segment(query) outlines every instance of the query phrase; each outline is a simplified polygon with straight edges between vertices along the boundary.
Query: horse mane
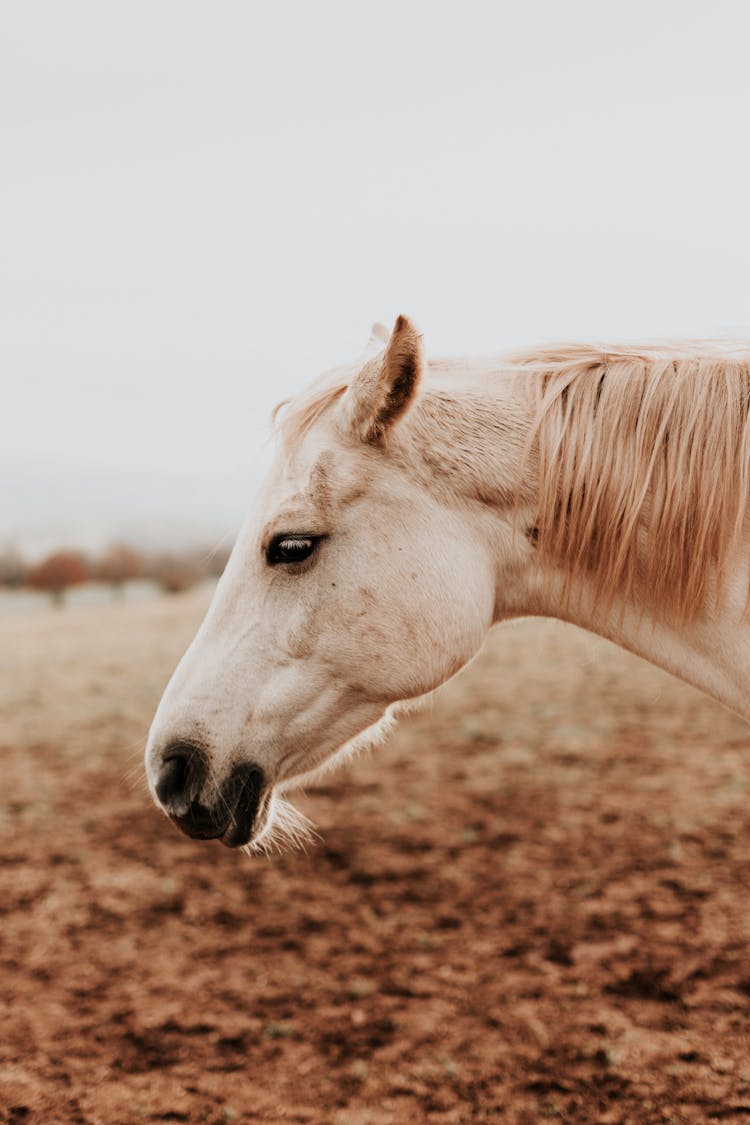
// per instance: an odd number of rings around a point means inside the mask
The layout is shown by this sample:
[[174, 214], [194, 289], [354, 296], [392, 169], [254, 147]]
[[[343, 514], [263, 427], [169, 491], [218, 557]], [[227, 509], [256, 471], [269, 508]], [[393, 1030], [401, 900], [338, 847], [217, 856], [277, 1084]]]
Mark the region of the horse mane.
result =
[[750, 508], [750, 348], [697, 341], [686, 345], [656, 345], [633, 348], [595, 348], [576, 345], [540, 350], [516, 358], [516, 367], [527, 372], [534, 414], [530, 445], [538, 462], [538, 509], [534, 536], [539, 562], [552, 564], [563, 577], [562, 599], [569, 601], [583, 576], [592, 581], [595, 600], [607, 610], [617, 599], [623, 607], [634, 602], [660, 616], [668, 611], [679, 621], [688, 621], [699, 613], [711, 588], [720, 596], [727, 577], [726, 566], [745, 532]]
[[[746, 531], [750, 509], [750, 346], [710, 341], [636, 346], [565, 345], [539, 348], [481, 364], [489, 372], [520, 375], [521, 394], [529, 402], [532, 421], [525, 466], [532, 458], [538, 473], [537, 513], [532, 535], [539, 563], [552, 565], [563, 577], [562, 601], [570, 601], [584, 576], [593, 586], [595, 601], [604, 609], [635, 602], [659, 615], [669, 611], [677, 620], [688, 621], [699, 613], [712, 584], [720, 594], [729, 560]], [[289, 404], [281, 403], [274, 413], [285, 444], [294, 445], [344, 393], [357, 371], [350, 366], [330, 373]]]

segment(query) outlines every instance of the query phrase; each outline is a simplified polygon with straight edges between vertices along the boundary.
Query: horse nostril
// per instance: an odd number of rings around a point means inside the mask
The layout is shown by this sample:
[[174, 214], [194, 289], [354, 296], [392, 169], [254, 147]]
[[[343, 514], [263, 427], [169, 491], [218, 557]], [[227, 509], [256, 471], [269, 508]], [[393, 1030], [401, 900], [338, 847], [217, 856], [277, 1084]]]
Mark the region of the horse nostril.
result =
[[170, 815], [178, 817], [186, 815], [194, 798], [200, 791], [206, 772], [204, 755], [201, 748], [189, 742], [177, 742], [171, 744], [165, 749], [159, 774], [155, 787], [157, 796], [162, 805]]

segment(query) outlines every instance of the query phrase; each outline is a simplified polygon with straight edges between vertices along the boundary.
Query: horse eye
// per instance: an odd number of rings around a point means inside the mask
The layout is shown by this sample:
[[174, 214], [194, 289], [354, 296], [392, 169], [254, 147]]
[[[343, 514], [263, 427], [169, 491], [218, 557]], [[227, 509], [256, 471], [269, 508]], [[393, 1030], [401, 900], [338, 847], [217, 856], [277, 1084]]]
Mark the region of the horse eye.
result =
[[266, 551], [266, 560], [269, 565], [303, 562], [312, 555], [320, 541], [320, 537], [291, 535], [281, 535], [274, 538], [270, 543]]

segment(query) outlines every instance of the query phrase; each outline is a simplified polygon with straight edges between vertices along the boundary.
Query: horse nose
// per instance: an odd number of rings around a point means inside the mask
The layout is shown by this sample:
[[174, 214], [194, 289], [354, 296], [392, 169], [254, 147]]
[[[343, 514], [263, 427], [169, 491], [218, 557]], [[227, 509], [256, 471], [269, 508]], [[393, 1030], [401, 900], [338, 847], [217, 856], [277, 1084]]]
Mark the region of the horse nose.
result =
[[179, 819], [187, 816], [202, 787], [207, 771], [204, 753], [200, 747], [190, 742], [180, 741], [169, 744], [163, 753], [161, 766], [155, 787], [157, 797], [165, 810], [170, 816]]
[[246, 845], [251, 837], [262, 807], [267, 804], [268, 796], [263, 771], [252, 763], [241, 763], [235, 766], [219, 788], [208, 796], [209, 804], [201, 802], [201, 793], [209, 772], [207, 752], [203, 747], [184, 740], [170, 742], [162, 753], [154, 789], [162, 808], [179, 829], [192, 838], [205, 840], [219, 838], [231, 848]]

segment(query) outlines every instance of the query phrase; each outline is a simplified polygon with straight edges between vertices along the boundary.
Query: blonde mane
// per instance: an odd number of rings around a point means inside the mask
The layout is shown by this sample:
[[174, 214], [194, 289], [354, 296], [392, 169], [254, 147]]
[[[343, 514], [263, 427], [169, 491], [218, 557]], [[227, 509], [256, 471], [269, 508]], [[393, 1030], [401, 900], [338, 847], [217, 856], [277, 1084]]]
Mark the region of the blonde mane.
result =
[[[726, 566], [746, 530], [750, 511], [750, 350], [749, 346], [697, 341], [682, 345], [610, 346], [567, 345], [534, 350], [480, 365], [489, 371], [522, 374], [522, 395], [529, 396], [533, 420], [527, 450], [538, 471], [538, 508], [532, 535], [539, 563], [552, 565], [563, 577], [563, 600], [569, 599], [583, 576], [593, 583], [595, 600], [605, 610], [617, 600], [686, 621], [698, 614], [712, 585], [719, 595], [727, 577]], [[356, 371], [348, 367], [334, 372], [293, 402], [277, 418], [283, 441], [292, 446], [345, 392]]]
[[719, 595], [728, 576], [725, 567], [746, 529], [750, 499], [750, 350], [697, 342], [690, 345], [600, 349], [573, 347], [538, 352], [517, 359], [519, 367], [529, 372], [535, 413], [532, 441], [538, 459], [539, 495], [535, 536], [540, 562], [552, 563], [564, 576], [563, 598], [569, 598], [576, 580], [584, 575], [593, 580], [595, 596], [606, 610], [617, 599], [686, 621], [698, 614], [713, 582]]

